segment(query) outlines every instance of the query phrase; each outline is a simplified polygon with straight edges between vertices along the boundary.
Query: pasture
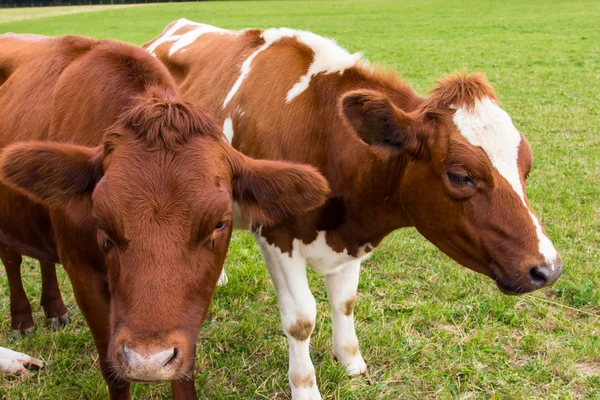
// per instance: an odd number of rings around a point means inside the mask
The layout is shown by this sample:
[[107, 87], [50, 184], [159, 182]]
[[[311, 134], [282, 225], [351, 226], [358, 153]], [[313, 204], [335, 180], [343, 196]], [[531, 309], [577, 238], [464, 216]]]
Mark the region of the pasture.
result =
[[[520, 398], [600, 399], [600, 129], [600, 8], [596, 1], [505, 1], [498, 4], [481, 0], [455, 1], [428, 0], [423, 2], [359, 0], [355, 1], [211, 2], [139, 6], [91, 11], [83, 7], [68, 15], [56, 16], [57, 8], [23, 10], [16, 16], [6, 17], [11, 10], [0, 10], [0, 33], [7, 31], [59, 35], [70, 33], [142, 44], [159, 34], [167, 23], [181, 17], [226, 28], [289, 26], [334, 38], [351, 52], [363, 51], [367, 59], [397, 71], [422, 94], [442, 76], [457, 69], [485, 72], [503, 105], [530, 142], [534, 153], [534, 166], [528, 182], [528, 197], [564, 261], [564, 274], [552, 288], [519, 297], [503, 296], [490, 279], [466, 270], [437, 250], [412, 228], [391, 234], [363, 267], [355, 316], [358, 336], [372, 378], [350, 379], [332, 356], [330, 313], [322, 280], [311, 272], [311, 282], [318, 305], [317, 325], [312, 338], [312, 354], [321, 393], [328, 399]], [[275, 293], [257, 246], [249, 233], [235, 233], [226, 264], [230, 283], [216, 291], [210, 313], [197, 341], [196, 386], [200, 399], [288, 399], [286, 340], [280, 325]], [[106, 399], [106, 386], [96, 366], [96, 352], [90, 332], [79, 313], [66, 274], [59, 269], [61, 289], [73, 321], [58, 333], [45, 328], [40, 307], [40, 272], [36, 262], [27, 259], [22, 272], [37, 323], [33, 336], [16, 340], [11, 333], [6, 275], [0, 271], [0, 345], [44, 359], [48, 367], [26, 377], [1, 377], [0, 398]], [[134, 398], [169, 398], [168, 384], [132, 385]]]

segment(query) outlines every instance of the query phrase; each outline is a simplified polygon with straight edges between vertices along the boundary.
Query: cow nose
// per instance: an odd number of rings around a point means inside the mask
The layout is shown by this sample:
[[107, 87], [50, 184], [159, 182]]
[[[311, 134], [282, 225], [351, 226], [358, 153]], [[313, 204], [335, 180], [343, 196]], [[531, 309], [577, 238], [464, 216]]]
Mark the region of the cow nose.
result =
[[142, 381], [151, 381], [170, 380], [176, 371], [175, 365], [177, 362], [179, 353], [177, 348], [173, 347], [165, 349], [156, 349], [156, 348], [145, 350], [131, 348], [126, 345], [123, 345], [121, 352], [125, 374], [128, 379]]
[[554, 283], [562, 273], [562, 261], [554, 261], [556, 262], [547, 263], [539, 265], [534, 266], [530, 268], [529, 273], [530, 283], [534, 286], [539, 288], [543, 287], [548, 286]]

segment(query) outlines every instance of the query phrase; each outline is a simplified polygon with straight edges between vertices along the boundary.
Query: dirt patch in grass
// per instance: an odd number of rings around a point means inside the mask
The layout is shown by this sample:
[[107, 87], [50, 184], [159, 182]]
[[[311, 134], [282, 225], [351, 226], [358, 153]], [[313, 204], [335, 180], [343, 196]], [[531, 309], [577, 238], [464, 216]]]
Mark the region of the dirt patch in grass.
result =
[[582, 376], [587, 377], [600, 376], [600, 359], [595, 362], [579, 362], [574, 364], [574, 367]]

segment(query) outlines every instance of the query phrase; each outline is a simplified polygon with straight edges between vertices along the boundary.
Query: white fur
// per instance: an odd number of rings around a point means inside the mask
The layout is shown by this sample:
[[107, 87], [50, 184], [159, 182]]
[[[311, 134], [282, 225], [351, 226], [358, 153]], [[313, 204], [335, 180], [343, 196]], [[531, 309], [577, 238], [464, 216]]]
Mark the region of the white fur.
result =
[[198, 27], [182, 35], [176, 41], [171, 47], [169, 51], [169, 56], [171, 56], [178, 51], [187, 46], [191, 44], [196, 40], [203, 34], [208, 33], [218, 33], [222, 34], [229, 33], [233, 33], [230, 31], [216, 27], [206, 24], [196, 24]]
[[[278, 297], [282, 324], [288, 340], [290, 358], [289, 367], [290, 384], [293, 400], [314, 399], [321, 399], [318, 389], [309, 350], [309, 339], [302, 341], [297, 339], [290, 334], [290, 329], [297, 321], [310, 321], [314, 326], [316, 319], [316, 303], [308, 284], [306, 268], [310, 266], [325, 277], [328, 295], [332, 310], [334, 337], [334, 352], [349, 374], [354, 375], [366, 372], [366, 365], [359, 351], [350, 355], [347, 350], [353, 346], [358, 347], [358, 341], [354, 329], [353, 315], [346, 316], [344, 312], [346, 302], [355, 298], [361, 261], [370, 255], [366, 251], [366, 245], [360, 249], [357, 257], [350, 256], [346, 250], [339, 254], [326, 244], [326, 231], [320, 231], [313, 242], [306, 244], [299, 239], [294, 239], [291, 254], [284, 253], [276, 246], [269, 244], [261, 234], [260, 228], [256, 233], [257, 240], [262, 251], [271, 277], [274, 283]], [[311, 377], [315, 385], [308, 387], [295, 387], [292, 376]]]
[[227, 140], [231, 145], [233, 137], [234, 133], [233, 128], [233, 123], [231, 117], [227, 117], [224, 122], [223, 128], [223, 132]]
[[224, 101], [222, 108], [225, 109], [227, 105], [240, 88], [243, 81], [249, 73], [252, 61], [256, 56], [269, 47], [271, 43], [266, 42], [250, 55], [244, 62], [241, 67], [240, 75], [227, 95]]
[[301, 31], [295, 31], [295, 35], [298, 41], [303, 43], [314, 51], [313, 61], [308, 70], [288, 92], [286, 98], [286, 102], [289, 103], [308, 88], [312, 77], [320, 73], [329, 74], [336, 72], [342, 74], [345, 70], [354, 66], [360, 61], [362, 54], [360, 53], [351, 54], [341, 47], [333, 40], [319, 36], [311, 32]]
[[7, 349], [3, 347], [0, 347], [0, 373], [9, 374], [19, 374], [28, 372], [25, 366], [27, 364], [31, 364], [41, 368], [43, 366], [43, 362], [42, 362], [25, 354], [17, 352]]
[[187, 25], [197, 25], [197, 24], [184, 18], [180, 18], [182, 19], [177, 20], [173, 26], [166, 32], [158, 38], [146, 49], [148, 52], [155, 56], [155, 50], [162, 44], [169, 41], [177, 40], [182, 35], [175, 35], [175, 32], [181, 28]]
[[263, 31], [261, 35], [265, 42], [244, 61], [241, 68], [240, 75], [229, 92], [224, 101], [222, 108], [224, 109], [241, 87], [242, 82], [246, 78], [250, 71], [252, 62], [256, 56], [268, 48], [274, 43], [286, 37], [294, 37], [299, 41], [305, 44], [313, 50], [314, 54], [313, 62], [306, 73], [288, 92], [286, 98], [287, 103], [291, 102], [294, 98], [300, 94], [308, 88], [312, 76], [322, 72], [327, 74], [337, 72], [341, 73], [346, 69], [358, 63], [362, 54], [358, 53], [352, 55], [338, 45], [333, 40], [321, 37], [311, 32], [295, 30], [287, 28], [272, 28]]
[[521, 136], [513, 124], [510, 116], [488, 97], [477, 101], [473, 112], [457, 106], [453, 119], [455, 124], [464, 137], [473, 145], [482, 148], [488, 156], [492, 164], [502, 177], [506, 179], [513, 189], [530, 215], [536, 231], [539, 243], [539, 251], [553, 270], [557, 261], [558, 255], [550, 240], [543, 232], [540, 224], [536, 216], [527, 204], [518, 168], [518, 152]]
[[[333, 346], [335, 355], [340, 363], [345, 366], [349, 375], [352, 376], [363, 374], [367, 372], [367, 366], [358, 349], [358, 339], [355, 332], [354, 321], [354, 314], [346, 315], [345, 311], [347, 302], [352, 299], [356, 299], [359, 277], [361, 260], [357, 259], [346, 264], [336, 272], [325, 276], [327, 292], [331, 308], [332, 314]], [[348, 350], [354, 347], [358, 350], [354, 355]]]

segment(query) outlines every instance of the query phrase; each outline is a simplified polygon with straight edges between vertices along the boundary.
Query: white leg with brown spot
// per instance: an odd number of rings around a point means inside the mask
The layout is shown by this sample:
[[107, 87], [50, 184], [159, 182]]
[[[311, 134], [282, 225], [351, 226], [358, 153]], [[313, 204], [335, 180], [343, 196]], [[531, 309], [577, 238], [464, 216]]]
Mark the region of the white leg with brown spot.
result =
[[347, 371], [350, 376], [354, 376], [367, 373], [367, 368], [366, 363], [360, 353], [358, 339], [355, 332], [354, 323], [354, 307], [356, 300], [360, 269], [361, 260], [356, 260], [345, 265], [335, 272], [325, 276], [328, 297], [332, 311], [333, 345], [334, 353], [340, 363], [345, 366]]
[[296, 250], [292, 252], [292, 256], [281, 252], [279, 248], [268, 243], [266, 239], [257, 234], [256, 237], [263, 254], [278, 297], [281, 319], [284, 330], [288, 340], [290, 357], [289, 364], [289, 379], [293, 400], [316, 400], [321, 398], [316, 382], [315, 371], [309, 353], [310, 337], [315, 325], [316, 315], [316, 302], [309, 288], [306, 271], [307, 261]]

